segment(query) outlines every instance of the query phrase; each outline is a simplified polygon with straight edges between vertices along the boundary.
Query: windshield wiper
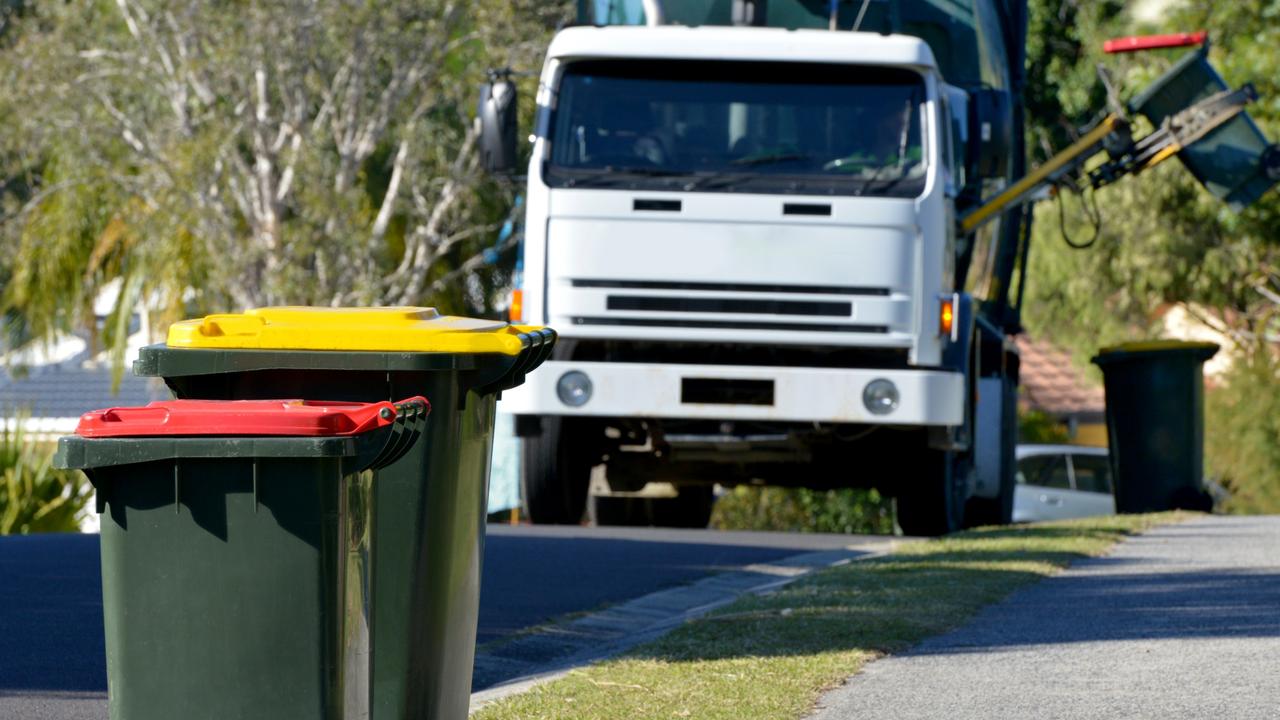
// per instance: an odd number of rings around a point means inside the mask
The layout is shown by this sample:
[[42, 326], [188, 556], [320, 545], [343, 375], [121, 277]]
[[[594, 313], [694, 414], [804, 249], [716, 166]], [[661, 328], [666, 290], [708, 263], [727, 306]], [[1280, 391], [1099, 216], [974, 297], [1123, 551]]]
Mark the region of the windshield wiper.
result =
[[[895, 177], [881, 179], [879, 171], [863, 185], [857, 195], [864, 195], [870, 193], [881, 196], [886, 196], [888, 192], [906, 180], [913, 179], [912, 171], [916, 164], [902, 166], [892, 165], [882, 167], [881, 170], [891, 167], [897, 169], [900, 173]], [[883, 184], [879, 187], [872, 187], [878, 182]]]
[[686, 174], [679, 171], [658, 167], [650, 167], [644, 166], [636, 167], [626, 166], [622, 167], [606, 166], [600, 170], [607, 174], [615, 174], [650, 177], [662, 177]]
[[784, 162], [810, 159], [811, 155], [800, 153], [789, 152], [785, 153], [776, 153], [744, 157], [732, 161], [731, 164], [737, 166], [754, 166], [780, 163]]
[[[726, 187], [736, 183], [763, 178], [762, 174], [743, 170], [723, 170], [707, 173], [688, 183], [683, 187], [687, 191], [703, 190]], [[811, 159], [810, 155], [802, 153], [786, 152], [744, 157], [731, 161], [731, 165], [739, 167], [750, 167], [801, 160]]]
[[738, 182], [759, 178], [759, 174], [739, 171], [735, 172], [723, 171], [718, 171], [702, 175], [684, 184], [682, 189], [686, 191], [692, 191], [726, 187]]
[[687, 173], [656, 167], [624, 167], [606, 166], [601, 168], [553, 168], [552, 173], [562, 174], [569, 185], [574, 186], [592, 186], [596, 187], [607, 186], [639, 178], [661, 178], [682, 176]]

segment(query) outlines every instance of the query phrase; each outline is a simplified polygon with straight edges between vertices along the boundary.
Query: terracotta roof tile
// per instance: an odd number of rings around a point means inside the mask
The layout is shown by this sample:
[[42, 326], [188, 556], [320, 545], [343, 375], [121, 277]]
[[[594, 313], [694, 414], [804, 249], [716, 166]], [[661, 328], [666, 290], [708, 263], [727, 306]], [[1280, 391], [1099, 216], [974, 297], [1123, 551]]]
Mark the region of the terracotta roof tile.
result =
[[1044, 341], [1034, 340], [1022, 334], [1015, 339], [1021, 355], [1020, 373], [1021, 391], [1019, 404], [1025, 408], [1038, 410], [1056, 416], [1091, 414], [1102, 414], [1105, 408], [1105, 401], [1102, 387], [1096, 384], [1081, 370], [1074, 365], [1069, 354]]

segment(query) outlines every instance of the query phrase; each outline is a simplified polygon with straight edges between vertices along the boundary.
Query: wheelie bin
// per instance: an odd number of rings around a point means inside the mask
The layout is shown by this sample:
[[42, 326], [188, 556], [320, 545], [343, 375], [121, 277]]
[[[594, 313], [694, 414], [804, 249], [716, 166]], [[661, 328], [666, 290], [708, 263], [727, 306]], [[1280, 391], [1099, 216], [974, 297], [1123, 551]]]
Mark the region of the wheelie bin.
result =
[[[1215, 196], [1226, 202], [1233, 211], [1240, 212], [1266, 194], [1280, 179], [1280, 153], [1270, 143], [1247, 112], [1242, 112], [1178, 151], [1178, 157], [1191, 173]], [[1147, 117], [1155, 127], [1197, 102], [1228, 90], [1228, 86], [1208, 61], [1208, 46], [1185, 55], [1130, 103], [1130, 109]]]
[[93, 412], [81, 417], [76, 436], [61, 438], [55, 461], [61, 467], [82, 469], [96, 488], [101, 524], [103, 604], [110, 715], [113, 720], [224, 720], [231, 717], [289, 720], [367, 716], [367, 701], [361, 692], [369, 674], [368, 604], [372, 516], [376, 508], [370, 472], [410, 451], [426, 427], [428, 406], [422, 397], [400, 402], [321, 404], [298, 401], [234, 402], [175, 401]]
[[1203, 488], [1203, 364], [1220, 349], [1213, 343], [1157, 341], [1121, 345], [1101, 350], [1092, 360], [1104, 373], [1106, 414], [1112, 472], [1115, 479], [1116, 510], [1122, 513], [1140, 513], [1179, 509], [1210, 510], [1213, 503]]
[[426, 396], [434, 410], [422, 442], [374, 475], [371, 635], [372, 673], [370, 689], [371, 720], [461, 719], [467, 716], [475, 651], [488, 475], [496, 399], [502, 390], [515, 386], [549, 355], [556, 336], [550, 329], [512, 326], [499, 322], [444, 316], [429, 308], [364, 308], [350, 309], [274, 307], [175, 323], [165, 344], [143, 348], [134, 368], [136, 375], [162, 377], [178, 398], [253, 399], [288, 396], [367, 402], [411, 395]]

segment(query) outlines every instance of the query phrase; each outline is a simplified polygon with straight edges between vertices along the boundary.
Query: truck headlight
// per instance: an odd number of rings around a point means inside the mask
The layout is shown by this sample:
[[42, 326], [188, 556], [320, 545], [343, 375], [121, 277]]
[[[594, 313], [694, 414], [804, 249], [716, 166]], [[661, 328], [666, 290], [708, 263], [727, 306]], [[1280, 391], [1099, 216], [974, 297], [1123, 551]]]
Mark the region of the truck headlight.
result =
[[584, 405], [590, 400], [593, 390], [591, 381], [585, 373], [576, 370], [567, 372], [561, 376], [557, 383], [557, 395], [564, 404], [571, 407], [580, 407]]
[[863, 394], [863, 402], [868, 411], [875, 415], [886, 415], [894, 411], [899, 406], [900, 396], [895, 384], [889, 380], [881, 378], [873, 380], [865, 386]]

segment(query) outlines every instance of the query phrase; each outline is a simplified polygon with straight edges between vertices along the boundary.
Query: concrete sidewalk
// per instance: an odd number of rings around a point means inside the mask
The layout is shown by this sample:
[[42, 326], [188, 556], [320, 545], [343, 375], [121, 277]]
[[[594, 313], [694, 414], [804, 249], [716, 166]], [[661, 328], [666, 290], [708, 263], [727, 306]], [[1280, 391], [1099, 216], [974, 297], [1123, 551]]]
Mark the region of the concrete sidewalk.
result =
[[963, 628], [928, 640], [905, 654], [873, 662], [844, 686], [823, 697], [812, 720], [844, 720], [860, 718], [1280, 718], [1280, 517], [1208, 517], [1158, 529], [1123, 542], [1107, 557], [1080, 562], [1059, 575], [1024, 590], [987, 609]]

